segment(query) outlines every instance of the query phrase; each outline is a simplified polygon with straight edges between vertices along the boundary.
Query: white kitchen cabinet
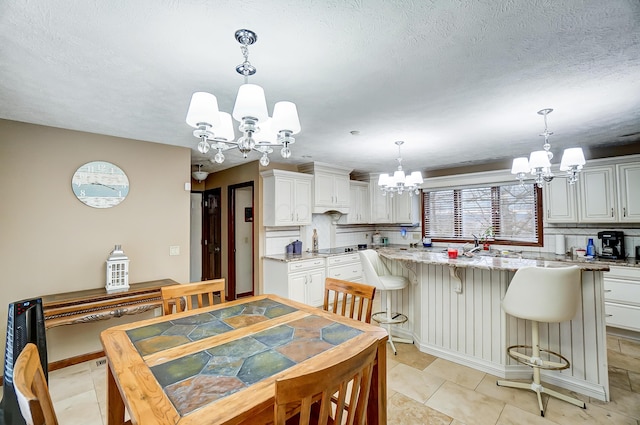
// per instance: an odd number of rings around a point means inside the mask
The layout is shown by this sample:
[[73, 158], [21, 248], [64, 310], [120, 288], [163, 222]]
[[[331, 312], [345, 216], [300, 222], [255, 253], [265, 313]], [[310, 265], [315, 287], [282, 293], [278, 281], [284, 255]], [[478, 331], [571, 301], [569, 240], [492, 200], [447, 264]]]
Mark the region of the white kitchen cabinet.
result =
[[595, 222], [599, 223], [614, 222], [618, 221], [617, 201], [615, 175], [615, 166], [600, 166], [598, 167], [590, 167], [583, 169], [579, 176], [578, 187], [579, 185], [579, 218], [581, 222]]
[[304, 260], [286, 262], [266, 258], [263, 260], [264, 270], [264, 283], [263, 290], [265, 294], [271, 293], [316, 307], [323, 305], [324, 299], [324, 283], [326, 276], [326, 267], [324, 258], [319, 258]]
[[393, 223], [408, 224], [414, 225], [419, 224], [421, 220], [420, 205], [420, 196], [415, 194], [411, 195], [408, 193], [404, 193], [400, 195], [396, 194], [393, 198], [393, 212], [392, 217]]
[[618, 186], [618, 200], [619, 222], [640, 222], [640, 191], [639, 187], [640, 181], [640, 163], [630, 163], [628, 164], [620, 164], [616, 165], [616, 170]]
[[323, 213], [331, 210], [335, 210], [345, 214], [349, 213], [350, 201], [350, 169], [317, 162], [300, 165], [299, 168], [300, 171], [313, 174], [313, 213]]
[[262, 173], [263, 181], [263, 217], [265, 226], [309, 225], [312, 221], [311, 191], [312, 185], [312, 177], [311, 175], [280, 170], [269, 170]]
[[371, 207], [369, 189], [369, 183], [357, 181], [350, 181], [350, 202], [349, 213], [344, 216], [347, 224], [365, 224], [370, 222], [370, 217]]
[[555, 178], [543, 187], [544, 197], [544, 207], [546, 211], [545, 218], [548, 223], [577, 223], [578, 219], [576, 193], [576, 185], [570, 185], [567, 178]]
[[631, 267], [623, 267], [611, 266], [609, 272], [604, 272], [604, 290], [606, 321], [606, 325], [634, 331], [640, 331], [640, 269]]
[[360, 258], [358, 253], [349, 253], [347, 254], [331, 256], [327, 258], [327, 277], [349, 281], [360, 282], [362, 281], [363, 273]]
[[376, 224], [392, 223], [392, 219], [393, 209], [392, 205], [393, 198], [387, 194], [385, 195], [379, 187], [376, 180], [370, 180], [371, 221], [371, 223]]

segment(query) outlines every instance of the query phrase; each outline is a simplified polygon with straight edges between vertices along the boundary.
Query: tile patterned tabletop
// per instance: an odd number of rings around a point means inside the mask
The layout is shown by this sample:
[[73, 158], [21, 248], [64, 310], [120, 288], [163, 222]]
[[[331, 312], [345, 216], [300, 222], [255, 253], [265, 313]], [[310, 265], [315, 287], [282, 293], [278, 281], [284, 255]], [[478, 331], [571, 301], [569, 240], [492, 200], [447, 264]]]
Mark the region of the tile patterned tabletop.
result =
[[[208, 411], [219, 413], [219, 417], [206, 416], [206, 423], [232, 423], [253, 422], [233, 417], [243, 409], [252, 409], [251, 403], [242, 395], [249, 391], [253, 394], [264, 392], [266, 407], [272, 402], [273, 381], [278, 377], [301, 368], [308, 368], [315, 361], [318, 367], [324, 366], [334, 349], [346, 350], [357, 338], [374, 337], [379, 340], [379, 362], [386, 363], [385, 350], [386, 333], [381, 328], [355, 321], [278, 297], [270, 295], [256, 297], [183, 313], [151, 319], [106, 330], [101, 337], [109, 363], [110, 380], [109, 425], [120, 424], [122, 420], [117, 413], [125, 399], [130, 413], [140, 423], [202, 423], [198, 417]], [[380, 394], [386, 394], [384, 377], [378, 376], [375, 409], [384, 409], [384, 414], [375, 414], [381, 424], [386, 422], [386, 402], [381, 402]], [[271, 411], [258, 403], [254, 408], [269, 417]], [[221, 399], [228, 412], [214, 408]], [[149, 406], [144, 400], [161, 400], [157, 406]], [[233, 409], [234, 402], [243, 407], [236, 413]], [[120, 397], [116, 394], [115, 381], [119, 381]], [[135, 386], [127, 395], [128, 382]], [[151, 393], [145, 395], [142, 386]]]

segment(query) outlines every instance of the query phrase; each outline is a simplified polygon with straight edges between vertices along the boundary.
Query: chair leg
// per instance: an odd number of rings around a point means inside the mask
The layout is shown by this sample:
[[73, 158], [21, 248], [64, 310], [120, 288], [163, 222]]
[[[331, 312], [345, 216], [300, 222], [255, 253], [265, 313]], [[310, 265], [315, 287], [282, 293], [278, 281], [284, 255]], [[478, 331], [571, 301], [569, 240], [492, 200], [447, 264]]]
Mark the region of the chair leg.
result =
[[[392, 348], [395, 356], [397, 354], [397, 350], [395, 346], [394, 342], [401, 343], [405, 343], [412, 344], [415, 342], [410, 339], [396, 337], [395, 339], [392, 335], [391, 328], [391, 323], [386, 325], [388, 334], [388, 341]], [[386, 290], [384, 294], [386, 303], [386, 320], [390, 322], [395, 319], [392, 315], [391, 300], [391, 294]]]

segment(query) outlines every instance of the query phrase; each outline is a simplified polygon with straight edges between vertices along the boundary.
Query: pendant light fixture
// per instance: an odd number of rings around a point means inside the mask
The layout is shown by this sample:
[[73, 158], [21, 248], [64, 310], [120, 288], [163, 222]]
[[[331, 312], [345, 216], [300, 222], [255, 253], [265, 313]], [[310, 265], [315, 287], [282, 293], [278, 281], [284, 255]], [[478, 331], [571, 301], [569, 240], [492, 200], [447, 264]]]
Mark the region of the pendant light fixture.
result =
[[392, 196], [396, 193], [400, 195], [406, 191], [412, 196], [419, 193], [419, 187], [423, 182], [423, 178], [420, 171], [415, 171], [406, 176], [402, 166], [401, 146], [405, 142], [401, 141], [396, 141], [395, 143], [398, 147], [398, 165], [397, 169], [392, 175], [388, 174], [380, 174], [378, 184], [384, 195], [388, 193]]
[[[235, 32], [235, 38], [241, 45], [244, 62], [236, 67], [236, 71], [244, 77], [244, 84], [239, 87], [232, 115], [219, 111], [216, 96], [206, 92], [197, 92], [193, 94], [186, 119], [187, 124], [195, 128], [193, 135], [199, 138], [198, 150], [205, 155], [211, 148], [215, 149], [215, 154], [211, 161], [215, 163], [222, 163], [225, 159], [223, 152], [235, 147], [241, 152], [245, 159], [252, 150], [261, 153], [260, 164], [264, 166], [269, 164], [269, 154], [273, 152], [273, 147], [279, 147], [282, 158], [289, 158], [291, 154], [290, 145], [295, 143], [294, 135], [300, 132], [301, 128], [295, 103], [285, 101], [277, 102], [273, 109], [273, 117], [269, 118], [264, 91], [261, 86], [248, 83], [248, 77], [256, 73], [256, 69], [248, 60], [248, 47], [257, 41], [256, 33], [247, 29], [242, 29]], [[239, 128], [243, 135], [235, 140], [232, 118], [240, 123]]]
[[[548, 130], [547, 121], [547, 115], [554, 110], [550, 108], [546, 108], [536, 112], [544, 117], [544, 132], [540, 134], [545, 140], [542, 150], [531, 152], [529, 158], [525, 157], [514, 158], [512, 166], [511, 173], [516, 175], [516, 178], [523, 184], [526, 174], [530, 172], [535, 178], [535, 182], [538, 187], [542, 187], [544, 183], [553, 180], [554, 176], [551, 170], [551, 162], [553, 155], [549, 141], [549, 136], [554, 133]], [[564, 150], [560, 166], [560, 171], [566, 171], [570, 184], [575, 184], [578, 178], [578, 174], [586, 163], [583, 152], [581, 148], [570, 148]]]

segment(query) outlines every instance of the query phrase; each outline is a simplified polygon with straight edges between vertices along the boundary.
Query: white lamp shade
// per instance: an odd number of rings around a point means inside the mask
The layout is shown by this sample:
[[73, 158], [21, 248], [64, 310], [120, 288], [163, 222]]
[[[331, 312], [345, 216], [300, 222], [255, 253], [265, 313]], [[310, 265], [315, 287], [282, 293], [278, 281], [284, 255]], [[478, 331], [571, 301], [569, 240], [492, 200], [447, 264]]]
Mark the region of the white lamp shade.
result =
[[277, 144], [277, 133], [274, 129], [272, 123], [273, 125], [273, 118], [268, 118], [259, 124], [260, 130], [257, 134], [254, 134], [254, 138], [260, 142], [266, 142], [272, 144]]
[[582, 149], [583, 148], [570, 148], [564, 150], [563, 155], [561, 161], [560, 170], [565, 171], [569, 170], [573, 166], [577, 166], [578, 169], [581, 169], [584, 164], [586, 163]]
[[268, 114], [264, 90], [260, 86], [253, 84], [243, 84], [239, 88], [235, 104], [232, 115], [234, 119], [241, 122], [244, 117], [252, 117], [256, 119], [260, 122], [268, 118]]
[[411, 173], [407, 179], [407, 184], [411, 184], [420, 185], [423, 183], [423, 178], [421, 172], [417, 171], [415, 171]]
[[200, 124], [206, 124], [210, 126], [215, 127], [220, 124], [219, 112], [217, 98], [212, 94], [205, 92], [195, 92], [192, 96], [186, 119], [187, 124], [194, 128], [198, 128]]
[[273, 127], [276, 132], [283, 130], [289, 131], [293, 134], [296, 134], [300, 132], [301, 128], [296, 106], [294, 103], [286, 101], [276, 102], [274, 107], [273, 118]]
[[389, 184], [390, 177], [389, 174], [385, 173], [384, 174], [380, 174], [378, 181], [378, 185], [381, 186], [388, 186]]
[[404, 171], [400, 170], [398, 170], [394, 172], [393, 178], [393, 182], [396, 186], [399, 183], [405, 184], [405, 179], [406, 177]]
[[234, 141], [235, 137], [233, 122], [230, 114], [226, 112], [219, 112], [220, 124], [218, 130], [214, 132], [216, 138], [223, 139], [227, 141]]
[[518, 157], [513, 160], [513, 162], [511, 172], [513, 174], [523, 173], [527, 173], [530, 171], [529, 162], [527, 158], [525, 157]]
[[544, 151], [537, 151], [531, 152], [529, 159], [529, 166], [531, 170], [538, 168], [550, 168], [551, 166], [547, 152], [543, 150]]

